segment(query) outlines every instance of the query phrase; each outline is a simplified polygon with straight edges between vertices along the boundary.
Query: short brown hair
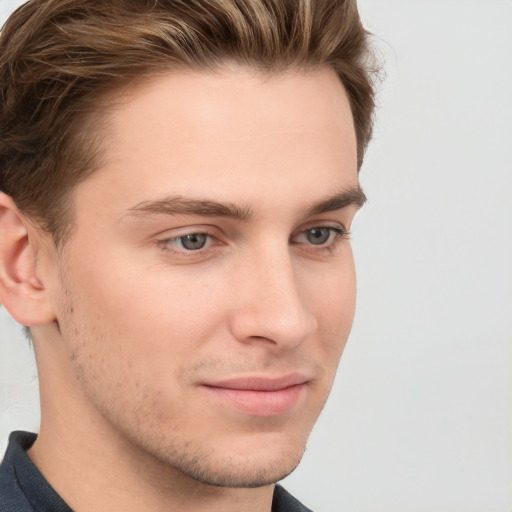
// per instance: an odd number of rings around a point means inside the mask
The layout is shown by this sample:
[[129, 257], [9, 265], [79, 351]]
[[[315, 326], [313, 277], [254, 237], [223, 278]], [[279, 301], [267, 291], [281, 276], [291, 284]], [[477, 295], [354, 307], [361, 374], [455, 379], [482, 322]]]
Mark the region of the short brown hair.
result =
[[292, 68], [309, 69], [327, 65], [337, 72], [348, 94], [355, 125], [359, 168], [371, 135], [374, 104], [373, 76], [375, 71], [368, 33], [361, 24], [355, 0], [30, 0], [16, 11], [4, 25], [0, 38], [0, 190], [11, 196], [19, 208], [52, 234], [57, 246], [71, 224], [72, 207], [70, 199], [73, 188], [99, 166], [102, 99], [118, 87], [157, 73], [174, 69], [218, 69], [229, 60], [267, 72], [277, 72]]

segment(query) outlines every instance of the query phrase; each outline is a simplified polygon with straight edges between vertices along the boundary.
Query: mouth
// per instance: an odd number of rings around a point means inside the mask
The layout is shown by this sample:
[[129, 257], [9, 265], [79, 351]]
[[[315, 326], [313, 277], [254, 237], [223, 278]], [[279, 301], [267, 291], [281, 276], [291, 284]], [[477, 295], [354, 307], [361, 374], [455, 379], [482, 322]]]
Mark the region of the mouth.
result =
[[305, 396], [309, 379], [303, 375], [297, 374], [291, 374], [272, 378], [259, 376], [243, 377], [237, 377], [214, 382], [203, 383], [201, 387], [223, 406], [233, 408], [247, 415], [258, 417], [268, 417], [279, 416], [289, 412], [298, 406], [300, 401]]

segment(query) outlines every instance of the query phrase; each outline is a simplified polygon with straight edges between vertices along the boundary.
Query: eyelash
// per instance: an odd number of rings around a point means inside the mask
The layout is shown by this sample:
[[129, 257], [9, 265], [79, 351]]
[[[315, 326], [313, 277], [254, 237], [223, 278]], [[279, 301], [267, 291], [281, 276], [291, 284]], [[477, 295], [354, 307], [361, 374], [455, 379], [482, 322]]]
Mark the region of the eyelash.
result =
[[[204, 230], [193, 231], [158, 241], [163, 250], [167, 251], [175, 255], [183, 257], [192, 257], [206, 254], [216, 238], [214, 234], [203, 229]], [[305, 236], [315, 230], [329, 229], [330, 233], [329, 239], [325, 243], [316, 245], [316, 244], [304, 242], [310, 246], [309, 252], [320, 254], [333, 254], [340, 243], [350, 239], [350, 231], [342, 227], [326, 226], [318, 225], [304, 230], [294, 237]], [[183, 248], [176, 248], [172, 242], [179, 242], [186, 237], [193, 235], [204, 235], [208, 237], [209, 243], [204, 247], [194, 250]]]
[[299, 235], [304, 235], [318, 229], [328, 229], [330, 233], [329, 239], [325, 243], [316, 245], [314, 244], [306, 244], [311, 247], [310, 251], [319, 254], [325, 253], [329, 254], [333, 254], [336, 250], [339, 244], [342, 242], [350, 239], [350, 233], [346, 228], [331, 226], [314, 226], [300, 232]]

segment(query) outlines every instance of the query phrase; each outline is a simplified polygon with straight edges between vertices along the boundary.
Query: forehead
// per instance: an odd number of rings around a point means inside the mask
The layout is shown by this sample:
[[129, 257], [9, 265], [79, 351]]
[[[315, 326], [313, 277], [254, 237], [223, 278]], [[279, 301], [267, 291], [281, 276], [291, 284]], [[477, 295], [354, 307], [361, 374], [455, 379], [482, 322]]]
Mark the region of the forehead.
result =
[[[246, 68], [232, 68], [221, 72], [170, 72], [123, 91], [109, 120], [104, 140], [105, 158], [103, 167], [77, 189], [97, 186], [115, 191], [108, 202], [119, 199], [124, 208], [165, 194], [215, 197], [220, 200], [232, 200], [235, 192], [243, 199], [253, 202], [255, 194], [260, 196], [280, 190], [297, 190], [302, 182], [305, 193], [314, 181], [325, 182], [328, 187], [342, 188], [357, 185], [356, 139], [350, 107], [345, 90], [336, 74], [330, 68], [308, 72], [294, 71], [268, 76]], [[323, 196], [328, 190], [318, 191]]]
[[[114, 138], [132, 138], [140, 133], [137, 128], [155, 129], [163, 126], [168, 130], [173, 130], [173, 137], [176, 142], [198, 144], [217, 141], [217, 137], [235, 141], [245, 137], [266, 136], [285, 131], [302, 131], [306, 128], [319, 131], [343, 129], [345, 139], [351, 136], [355, 140], [350, 109], [345, 90], [338, 76], [330, 68], [323, 68], [308, 72], [293, 70], [270, 75], [260, 73], [250, 68], [234, 67], [216, 72], [173, 72], [155, 77], [126, 90], [121, 96], [113, 120]], [[137, 127], [132, 126], [138, 120]]]

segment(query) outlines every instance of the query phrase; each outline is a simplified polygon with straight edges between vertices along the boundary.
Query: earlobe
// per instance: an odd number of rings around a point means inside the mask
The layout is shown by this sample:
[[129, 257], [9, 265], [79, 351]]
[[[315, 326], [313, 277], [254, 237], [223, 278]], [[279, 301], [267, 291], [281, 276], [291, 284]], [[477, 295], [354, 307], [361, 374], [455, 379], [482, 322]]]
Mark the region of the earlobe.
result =
[[37, 272], [37, 249], [27, 227], [28, 220], [21, 214], [11, 198], [0, 191], [0, 302], [15, 320], [22, 325], [28, 326], [43, 325], [51, 322], [55, 319], [52, 306], [45, 285], [39, 278]]

